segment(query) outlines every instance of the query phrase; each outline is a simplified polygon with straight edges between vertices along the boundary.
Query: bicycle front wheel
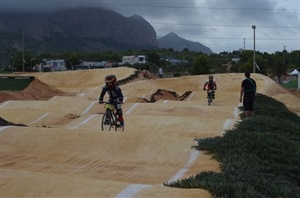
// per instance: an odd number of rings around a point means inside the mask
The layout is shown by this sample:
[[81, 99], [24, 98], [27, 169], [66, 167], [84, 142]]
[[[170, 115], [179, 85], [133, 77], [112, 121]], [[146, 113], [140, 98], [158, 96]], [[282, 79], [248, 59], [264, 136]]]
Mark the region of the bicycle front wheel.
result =
[[113, 122], [112, 118], [113, 119], [111, 114], [109, 111], [105, 113], [104, 114], [101, 121], [101, 127], [102, 131], [110, 131], [112, 127], [113, 123]]
[[212, 97], [213, 96], [209, 95], [208, 100], [208, 105], [210, 106], [212, 101]]

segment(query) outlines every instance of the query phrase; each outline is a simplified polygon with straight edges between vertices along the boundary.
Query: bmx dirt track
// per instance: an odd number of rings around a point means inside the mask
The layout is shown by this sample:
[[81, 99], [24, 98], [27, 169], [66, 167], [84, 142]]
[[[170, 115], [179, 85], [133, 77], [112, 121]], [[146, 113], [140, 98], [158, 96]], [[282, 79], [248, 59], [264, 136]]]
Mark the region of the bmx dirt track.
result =
[[[21, 123], [28, 126], [0, 126], [0, 197], [211, 197], [210, 192], [200, 189], [182, 189], [166, 187], [161, 184], [165, 182], [186, 178], [205, 170], [218, 171], [218, 163], [202, 152], [196, 151], [190, 147], [195, 144], [194, 138], [220, 136], [226, 130], [232, 128], [234, 123], [238, 120], [239, 93], [241, 81], [245, 78], [243, 74], [218, 74], [214, 75], [219, 86], [212, 106], [207, 106], [206, 93], [201, 89], [207, 78], [206, 75], [159, 79], [151, 79], [135, 78], [121, 85], [125, 97], [123, 107], [126, 127], [124, 132], [105, 132], [100, 130], [100, 119], [104, 111], [103, 106], [96, 103], [98, 99], [105, 75], [114, 73], [120, 79], [124, 79], [135, 73], [135, 69], [125, 68], [108, 69], [58, 72], [48, 73], [35, 73], [36, 84], [28, 87], [25, 92], [30, 94], [25, 97], [25, 93], [0, 93], [0, 116], [6, 120], [15, 123]], [[294, 112], [300, 113], [300, 98], [292, 94], [279, 86], [269, 78], [260, 74], [256, 74], [251, 76], [256, 80], [259, 92], [283, 102]], [[49, 88], [49, 94], [41, 91]], [[151, 97], [155, 98], [156, 102], [151, 102]], [[178, 99], [188, 92], [185, 98]], [[39, 93], [44, 96], [39, 98]]]

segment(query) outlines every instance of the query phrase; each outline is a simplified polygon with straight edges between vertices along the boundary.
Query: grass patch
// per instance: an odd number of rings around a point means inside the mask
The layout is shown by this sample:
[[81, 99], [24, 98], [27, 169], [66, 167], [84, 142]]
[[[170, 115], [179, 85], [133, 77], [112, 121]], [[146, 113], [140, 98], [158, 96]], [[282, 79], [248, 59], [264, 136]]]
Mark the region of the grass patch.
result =
[[298, 79], [294, 79], [289, 82], [287, 83], [282, 83], [282, 86], [289, 89], [297, 89], [298, 87]]
[[11, 77], [3, 78], [4, 77], [0, 78], [0, 91], [21, 91], [23, 90], [32, 82], [33, 78], [19, 78]]
[[213, 197], [228, 197], [232, 198], [247, 197], [253, 197], [257, 198], [264, 197], [300, 197], [300, 118], [294, 113], [289, 111], [284, 104], [262, 94], [257, 94], [255, 104], [255, 117], [248, 119], [244, 119], [235, 125], [234, 129], [228, 131], [221, 137], [197, 139], [197, 146], [193, 146], [195, 149], [204, 151], [212, 155], [221, 165], [221, 172], [219, 173], [208, 171], [199, 173], [195, 176], [174, 182], [164, 183], [165, 186], [183, 188], [202, 188], [210, 191]]

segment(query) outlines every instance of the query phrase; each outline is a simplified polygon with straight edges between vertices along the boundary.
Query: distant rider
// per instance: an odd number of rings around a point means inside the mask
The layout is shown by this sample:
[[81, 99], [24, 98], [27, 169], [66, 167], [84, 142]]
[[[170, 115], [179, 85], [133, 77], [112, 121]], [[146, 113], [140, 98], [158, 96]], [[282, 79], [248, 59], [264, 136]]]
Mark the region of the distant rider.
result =
[[205, 82], [204, 87], [203, 85], [203, 90], [207, 90], [207, 97], [208, 99], [208, 94], [209, 90], [213, 90], [213, 99], [215, 99], [215, 90], [217, 90], [217, 85], [215, 81], [213, 80], [213, 76], [211, 75], [209, 75], [209, 80]]
[[121, 105], [123, 102], [123, 94], [121, 89], [117, 84], [117, 79], [115, 75], [107, 75], [105, 78], [105, 83], [106, 83], [102, 89], [102, 90], [99, 97], [99, 103], [101, 104], [103, 103], [103, 99], [107, 91], [109, 98], [108, 103], [114, 105], [118, 116], [118, 120], [120, 123], [120, 127], [124, 126], [123, 112], [122, 111]]

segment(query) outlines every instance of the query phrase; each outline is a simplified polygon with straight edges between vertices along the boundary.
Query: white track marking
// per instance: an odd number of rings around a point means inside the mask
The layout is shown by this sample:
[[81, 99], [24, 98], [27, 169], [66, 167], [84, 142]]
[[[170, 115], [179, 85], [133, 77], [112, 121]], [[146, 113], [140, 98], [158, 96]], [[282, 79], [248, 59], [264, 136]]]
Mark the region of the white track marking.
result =
[[49, 101], [51, 101], [56, 100], [54, 99], [58, 96], [56, 96], [52, 97]]
[[48, 112], [42, 115], [42, 116], [35, 120], [29, 123], [29, 124], [33, 124], [33, 123], [37, 122], [45, 117], [52, 112]]
[[238, 117], [240, 113], [240, 112], [239, 108], [237, 108], [243, 105], [240, 103], [239, 102], [238, 107], [236, 107], [235, 106], [234, 113], [234, 118], [238, 118]]
[[8, 128], [13, 127], [11, 126], [1, 126], [0, 128], [0, 132]]
[[128, 198], [132, 197], [140, 191], [146, 188], [152, 187], [150, 185], [138, 184], [134, 184], [129, 186], [128, 187], [119, 193], [116, 197], [117, 198]]
[[192, 93], [187, 100], [188, 101], [192, 98], [195, 92], [192, 92]]
[[169, 178], [168, 183], [176, 181], [182, 177], [188, 170], [193, 164], [196, 159], [197, 159], [200, 154], [201, 153], [197, 150], [194, 150], [191, 154], [190, 158], [184, 167], [174, 176], [170, 179]]
[[124, 114], [126, 115], [130, 114], [132, 110], [136, 108], [139, 104], [140, 103], [136, 103]]
[[93, 101], [95, 102], [92, 102], [84, 112], [79, 115], [82, 115], [88, 112], [88, 110], [98, 101]]
[[96, 116], [98, 115], [96, 114], [90, 116], [79, 124], [73, 127], [68, 128], [70, 129], [74, 129], [79, 127], [83, 125], [89, 121]]
[[164, 104], [168, 102], [168, 100], [164, 100], [163, 104], [164, 102]]
[[233, 111], [234, 119], [226, 119], [223, 126], [223, 130], [222, 135], [224, 135], [224, 133], [228, 130], [232, 129], [231, 128], [234, 124], [235, 121], [236, 123], [236, 118], [237, 120], [240, 112], [241, 111], [237, 108], [243, 104], [241, 103], [239, 103], [237, 107], [234, 108], [234, 113]]
[[153, 91], [154, 93], [155, 88], [152, 88], [152, 89], [149, 94], [152, 95]]
[[223, 126], [223, 131], [222, 136], [226, 130], [229, 130], [231, 125], [233, 121], [232, 119], [226, 119]]
[[10, 102], [12, 101], [7, 101], [1, 105], [0, 108], [2, 108]]

